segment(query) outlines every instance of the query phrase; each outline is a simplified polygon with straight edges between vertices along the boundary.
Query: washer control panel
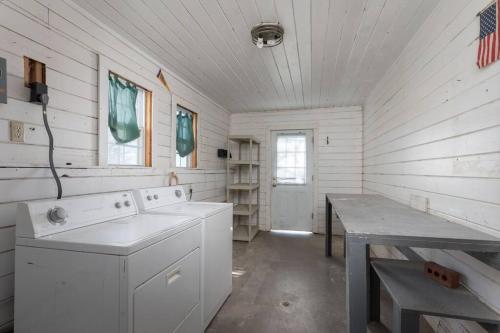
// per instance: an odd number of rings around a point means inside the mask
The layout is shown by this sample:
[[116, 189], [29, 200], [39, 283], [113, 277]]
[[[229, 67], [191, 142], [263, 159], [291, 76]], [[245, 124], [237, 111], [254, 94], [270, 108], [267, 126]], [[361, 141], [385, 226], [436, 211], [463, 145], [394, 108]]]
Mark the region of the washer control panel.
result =
[[48, 200], [27, 202], [18, 204], [16, 234], [20, 237], [36, 238], [81, 227], [138, 214], [138, 209], [131, 192], [118, 192], [114, 193], [108, 193], [64, 198], [60, 200]]
[[169, 187], [162, 187], [134, 190], [134, 196], [137, 203], [140, 211], [145, 211], [156, 208], [180, 202], [185, 202], [186, 198], [184, 190], [182, 186], [171, 186]]
[[47, 217], [50, 223], [55, 224], [65, 224], [67, 220], [68, 215], [67, 211], [64, 208], [57, 206], [54, 207], [49, 209], [47, 213]]

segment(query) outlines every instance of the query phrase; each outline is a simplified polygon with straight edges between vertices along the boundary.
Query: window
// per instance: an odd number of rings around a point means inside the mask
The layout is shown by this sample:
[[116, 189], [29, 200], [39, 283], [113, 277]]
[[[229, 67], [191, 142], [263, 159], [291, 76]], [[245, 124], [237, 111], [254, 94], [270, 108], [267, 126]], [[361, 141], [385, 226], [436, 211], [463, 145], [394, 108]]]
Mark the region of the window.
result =
[[151, 92], [116, 74], [109, 72], [109, 107], [108, 130], [108, 165], [148, 166], [152, 166], [151, 138], [152, 118], [152, 94]]
[[282, 134], [277, 137], [277, 184], [285, 184], [302, 185], [306, 184], [306, 174], [307, 176], [306, 163], [307, 156], [306, 147], [306, 134]]
[[193, 168], [197, 168], [197, 131], [198, 115], [194, 112], [187, 109], [177, 104], [176, 119], [176, 167]]

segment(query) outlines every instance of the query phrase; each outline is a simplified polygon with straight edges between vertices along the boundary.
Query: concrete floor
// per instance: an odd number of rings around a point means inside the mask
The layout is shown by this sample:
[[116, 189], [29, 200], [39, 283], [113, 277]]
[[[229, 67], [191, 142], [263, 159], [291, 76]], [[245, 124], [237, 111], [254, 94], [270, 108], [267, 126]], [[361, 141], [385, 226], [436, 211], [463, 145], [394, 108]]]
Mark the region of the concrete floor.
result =
[[[212, 322], [206, 333], [235, 333], [239, 332], [252, 333], [283, 332], [296, 333], [346, 332], [345, 287], [345, 261], [340, 255], [330, 258], [324, 257], [324, 237], [319, 235], [287, 235], [265, 232], [260, 232], [252, 243], [234, 242], [233, 259], [234, 271], [239, 274], [233, 274], [233, 292]], [[390, 327], [391, 302], [382, 291], [382, 322]], [[388, 332], [382, 325], [371, 328], [373, 332]], [[426, 327], [420, 332], [430, 332]], [[341, 253], [341, 249], [333, 249], [337, 253]]]

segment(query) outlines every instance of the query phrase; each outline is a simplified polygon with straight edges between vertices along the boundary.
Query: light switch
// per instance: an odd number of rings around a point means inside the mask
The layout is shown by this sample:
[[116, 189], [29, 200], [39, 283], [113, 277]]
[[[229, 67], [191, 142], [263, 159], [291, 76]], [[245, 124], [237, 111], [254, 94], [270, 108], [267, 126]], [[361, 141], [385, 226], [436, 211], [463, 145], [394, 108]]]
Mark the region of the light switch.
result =
[[7, 102], [7, 74], [6, 59], [2, 58], [0, 58], [0, 103], [2, 103], [6, 104]]

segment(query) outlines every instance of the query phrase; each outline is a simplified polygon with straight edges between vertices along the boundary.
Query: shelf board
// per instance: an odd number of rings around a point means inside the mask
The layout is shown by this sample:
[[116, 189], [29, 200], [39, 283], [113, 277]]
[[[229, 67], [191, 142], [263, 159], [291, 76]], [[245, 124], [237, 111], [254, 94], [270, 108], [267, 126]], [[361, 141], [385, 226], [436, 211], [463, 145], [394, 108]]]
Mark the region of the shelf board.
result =
[[261, 164], [257, 161], [243, 160], [229, 160], [229, 164], [232, 165], [244, 165], [248, 166], [249, 165], [258, 166]]
[[256, 137], [249, 135], [248, 136], [244, 135], [229, 135], [228, 138], [229, 140], [241, 142], [248, 142], [252, 141], [253, 143], [260, 144], [260, 142]]
[[256, 225], [251, 225], [249, 231], [249, 226], [247, 225], [239, 225], [233, 228], [233, 240], [250, 242], [255, 237], [259, 230], [258, 226]]
[[252, 209], [250, 212], [249, 205], [247, 204], [237, 204], [233, 209], [233, 215], [244, 216], [250, 216], [257, 212], [259, 208], [258, 205], [252, 205]]
[[257, 183], [236, 183], [228, 186], [229, 189], [232, 190], [254, 190], [259, 188], [259, 184]]

